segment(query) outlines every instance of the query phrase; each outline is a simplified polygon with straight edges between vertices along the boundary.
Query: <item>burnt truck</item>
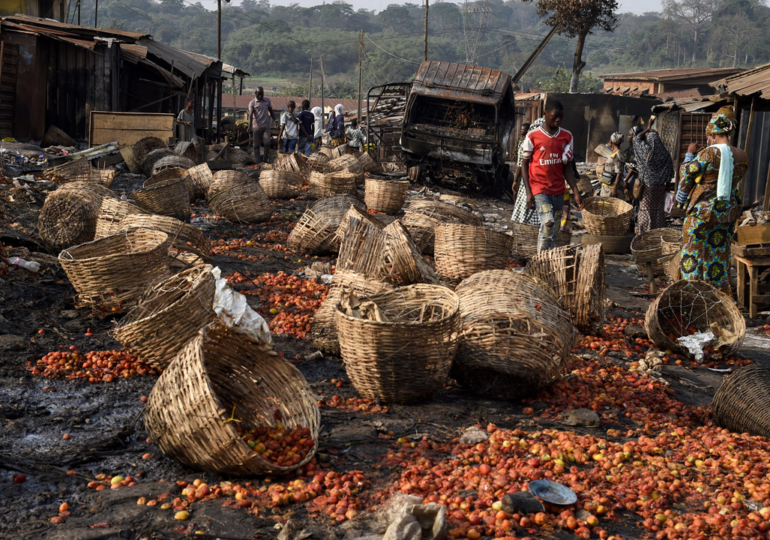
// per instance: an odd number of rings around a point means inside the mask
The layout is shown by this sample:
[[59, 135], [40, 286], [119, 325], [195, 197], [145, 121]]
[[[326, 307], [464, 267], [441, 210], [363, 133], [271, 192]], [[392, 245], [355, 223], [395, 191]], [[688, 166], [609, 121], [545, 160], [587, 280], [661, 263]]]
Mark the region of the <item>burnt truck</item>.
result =
[[513, 160], [510, 154], [515, 120], [514, 91], [511, 76], [503, 71], [488, 68], [436, 61], [426, 61], [421, 64], [412, 83], [395, 83], [371, 89], [369, 93], [370, 107], [367, 122], [370, 143], [374, 143], [374, 152], [380, 160], [398, 156], [399, 161], [405, 163], [411, 180], [447, 184], [500, 195], [510, 184], [510, 168], [506, 162]]

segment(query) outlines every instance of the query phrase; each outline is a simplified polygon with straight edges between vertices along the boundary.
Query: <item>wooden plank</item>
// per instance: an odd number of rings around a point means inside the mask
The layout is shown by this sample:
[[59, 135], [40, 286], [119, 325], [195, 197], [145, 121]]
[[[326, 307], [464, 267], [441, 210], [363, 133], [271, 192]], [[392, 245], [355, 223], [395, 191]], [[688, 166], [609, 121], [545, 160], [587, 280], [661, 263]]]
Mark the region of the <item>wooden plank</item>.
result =
[[174, 115], [167, 113], [117, 113], [101, 111], [93, 111], [91, 115], [96, 129], [118, 129], [141, 130], [168, 130], [173, 129], [174, 121]]
[[770, 244], [770, 224], [765, 224], [763, 225], [752, 225], [737, 227], [736, 230], [736, 244], [747, 246], [751, 245]]
[[[759, 305], [765, 305], [770, 304], [770, 295], [754, 295], [751, 297], [752, 303], [752, 304]], [[754, 310], [755, 312], [756, 314], [756, 310]]]
[[169, 130], [158, 130], [154, 131], [148, 130], [128, 130], [92, 129], [90, 146], [94, 146], [116, 141], [120, 143], [121, 146], [126, 145], [133, 145], [141, 139], [150, 136], [157, 137], [165, 141], [171, 136]]

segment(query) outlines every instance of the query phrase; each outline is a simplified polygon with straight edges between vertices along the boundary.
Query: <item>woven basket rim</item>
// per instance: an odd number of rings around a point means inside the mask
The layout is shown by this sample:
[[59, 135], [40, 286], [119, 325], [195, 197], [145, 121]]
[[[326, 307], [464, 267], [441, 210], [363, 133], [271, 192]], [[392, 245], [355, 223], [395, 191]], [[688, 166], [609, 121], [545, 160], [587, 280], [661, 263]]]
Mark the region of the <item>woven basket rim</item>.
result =
[[[164, 232], [153, 229], [143, 228], [134, 228], [87, 242], [62, 250], [58, 257], [59, 260], [70, 261], [85, 262], [121, 256], [147, 253], [156, 249], [161, 245], [168, 241], [168, 235]], [[156, 244], [146, 249], [128, 252], [114, 253], [84, 258], [77, 258], [72, 255], [71, 251], [75, 250], [82, 247], [99, 243], [116, 236], [125, 236], [128, 240], [128, 235], [135, 231], [144, 231], [154, 234], [159, 240], [162, 235], [163, 239]]]
[[594, 213], [589, 208], [595, 204], [606, 204], [615, 207], [619, 210], [615, 215], [618, 216], [625, 214], [633, 210], [633, 206], [625, 201], [612, 197], [598, 197], [594, 196], [586, 199], [583, 203], [583, 211], [598, 217], [602, 218], [610, 216], [604, 216]]

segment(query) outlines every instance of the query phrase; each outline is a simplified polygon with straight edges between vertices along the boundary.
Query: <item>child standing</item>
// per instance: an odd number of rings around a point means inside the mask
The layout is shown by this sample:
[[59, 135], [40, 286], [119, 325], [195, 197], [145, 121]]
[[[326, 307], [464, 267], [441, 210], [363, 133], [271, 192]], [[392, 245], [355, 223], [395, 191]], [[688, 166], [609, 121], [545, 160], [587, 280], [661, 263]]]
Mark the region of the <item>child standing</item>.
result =
[[287, 153], [292, 153], [296, 151], [299, 137], [299, 129], [300, 123], [295, 114], [296, 105], [294, 101], [288, 101], [287, 110], [283, 112], [281, 116], [279, 137], [282, 147], [282, 152]]
[[363, 143], [364, 135], [361, 129], [358, 128], [358, 124], [357, 119], [353, 119], [349, 128], [347, 129], [346, 134], [348, 142], [348, 147], [352, 148], [357, 152], [361, 150]]

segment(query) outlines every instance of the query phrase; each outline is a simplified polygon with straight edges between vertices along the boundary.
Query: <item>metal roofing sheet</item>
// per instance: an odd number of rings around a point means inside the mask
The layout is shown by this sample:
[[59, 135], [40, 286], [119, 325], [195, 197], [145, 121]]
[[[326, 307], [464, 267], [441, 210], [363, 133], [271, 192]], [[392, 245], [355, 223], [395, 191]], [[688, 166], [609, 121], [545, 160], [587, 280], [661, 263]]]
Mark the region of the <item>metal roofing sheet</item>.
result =
[[724, 77], [744, 71], [742, 68], [695, 68], [691, 69], [669, 69], [627, 73], [599, 75], [599, 78], [606, 80], [636, 80], [657, 81], [661, 82], [680, 79], [688, 79], [714, 76], [715, 77]]
[[728, 77], [712, 83], [709, 85], [715, 88], [719, 88], [724, 87], [724, 91], [728, 93], [743, 96], [750, 96], [755, 94], [764, 99], [770, 99], [770, 64], [766, 64], [739, 74]]
[[151, 34], [124, 31], [102, 28], [87, 27], [60, 22], [52, 19], [48, 19], [18, 14], [17, 14], [2, 18], [3, 24], [7, 21], [14, 22], [21, 24], [28, 24], [36, 26], [43, 33], [45, 28], [51, 31], [62, 30], [75, 34], [92, 36], [97, 35], [107, 35], [117, 37], [122, 37], [132, 41], [137, 40], [143, 37], [149, 37]]
[[[136, 43], [147, 48], [149, 54], [169, 64], [170, 65], [173, 61], [174, 69], [179, 71], [188, 77], [199, 77], [218, 60], [206, 56], [193, 53], [172, 47], [149, 38], [142, 38]], [[220, 73], [212, 73], [213, 76], [218, 76]]]
[[510, 75], [500, 70], [475, 66], [445, 62], [433, 61], [426, 61], [421, 64], [414, 81], [413, 91], [423, 94], [445, 97], [447, 91], [465, 94], [465, 98], [473, 101], [495, 103], [504, 95], [511, 83]]

